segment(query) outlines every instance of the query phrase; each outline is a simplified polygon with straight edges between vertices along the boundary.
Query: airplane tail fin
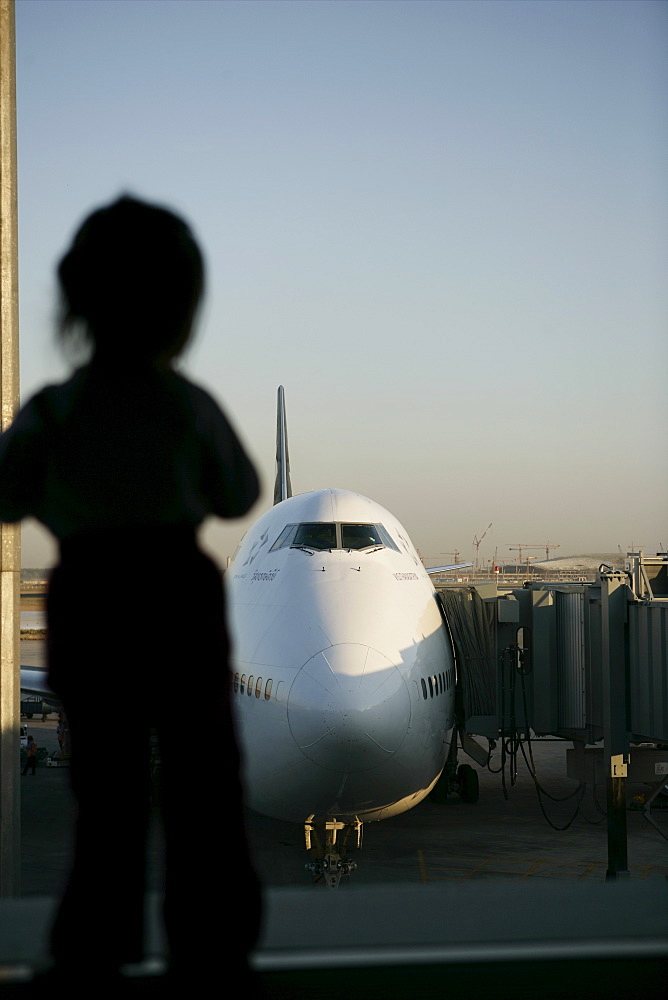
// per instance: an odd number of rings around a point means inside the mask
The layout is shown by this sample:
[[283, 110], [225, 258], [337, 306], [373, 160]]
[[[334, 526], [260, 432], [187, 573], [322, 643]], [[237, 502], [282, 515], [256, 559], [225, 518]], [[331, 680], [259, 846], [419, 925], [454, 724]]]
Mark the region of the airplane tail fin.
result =
[[283, 385], [278, 387], [277, 411], [276, 465], [276, 477], [274, 491], [274, 505], [292, 496], [292, 490], [290, 478], [289, 459], [287, 437], [287, 424], [285, 408], [284, 391]]

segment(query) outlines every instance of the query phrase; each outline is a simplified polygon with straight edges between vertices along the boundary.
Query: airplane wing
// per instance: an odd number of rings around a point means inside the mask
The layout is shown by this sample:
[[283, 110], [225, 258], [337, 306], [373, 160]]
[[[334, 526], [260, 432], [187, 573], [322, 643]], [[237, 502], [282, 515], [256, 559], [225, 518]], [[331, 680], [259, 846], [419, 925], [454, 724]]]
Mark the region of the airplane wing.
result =
[[452, 570], [458, 570], [464, 568], [470, 567], [474, 564], [470, 562], [463, 562], [454, 564], [446, 565], [435, 567], [425, 567], [426, 571], [429, 575], [432, 575]]
[[31, 696], [41, 696], [50, 704], [59, 704], [59, 701], [49, 687], [47, 682], [48, 672], [46, 668], [22, 666], [20, 668], [20, 676], [21, 694]]

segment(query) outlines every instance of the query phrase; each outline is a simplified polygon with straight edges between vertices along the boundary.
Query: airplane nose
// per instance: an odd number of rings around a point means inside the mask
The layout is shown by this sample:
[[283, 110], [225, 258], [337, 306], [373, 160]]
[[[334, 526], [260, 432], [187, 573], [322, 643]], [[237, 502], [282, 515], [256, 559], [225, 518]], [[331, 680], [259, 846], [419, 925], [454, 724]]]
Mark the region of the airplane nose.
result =
[[297, 675], [290, 691], [288, 702], [288, 719], [293, 738], [305, 756], [326, 769], [347, 772], [364, 771], [382, 764], [398, 750], [406, 735], [410, 719], [410, 696], [401, 673], [391, 661], [377, 650], [362, 644], [342, 643], [324, 649], [307, 661]]

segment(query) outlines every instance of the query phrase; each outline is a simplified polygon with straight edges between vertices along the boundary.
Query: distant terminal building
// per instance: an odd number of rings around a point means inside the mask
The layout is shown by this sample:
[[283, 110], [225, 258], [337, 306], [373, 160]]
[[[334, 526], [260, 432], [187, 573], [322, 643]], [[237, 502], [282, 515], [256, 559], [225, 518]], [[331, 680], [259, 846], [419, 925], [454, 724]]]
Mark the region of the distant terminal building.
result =
[[622, 571], [626, 568], [627, 558], [623, 553], [595, 553], [558, 557], [552, 559], [532, 562], [530, 568], [533, 577], [549, 581], [577, 581], [581, 580], [594, 581], [598, 568], [603, 564], [612, 569]]
[[22, 595], [35, 594], [45, 594], [48, 587], [48, 583], [49, 571], [45, 569], [22, 568], [20, 575], [20, 589]]
[[459, 572], [454, 569], [434, 579], [435, 586], [458, 584], [475, 584], [495, 580], [499, 583], [520, 586], [525, 581], [566, 582], [591, 582], [595, 579], [597, 571], [602, 564], [612, 569], [625, 571], [628, 557], [618, 551], [617, 553], [592, 553], [557, 557], [547, 560], [538, 561], [533, 559], [519, 563], [514, 561], [500, 561], [495, 564], [489, 563], [476, 569], [464, 568]]

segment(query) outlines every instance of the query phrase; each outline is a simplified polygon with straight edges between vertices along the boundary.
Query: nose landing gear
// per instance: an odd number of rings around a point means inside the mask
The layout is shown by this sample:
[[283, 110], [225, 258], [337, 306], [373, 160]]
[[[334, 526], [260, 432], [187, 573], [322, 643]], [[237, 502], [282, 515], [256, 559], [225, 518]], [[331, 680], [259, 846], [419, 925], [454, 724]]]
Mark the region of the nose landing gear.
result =
[[322, 840], [314, 820], [314, 814], [310, 814], [304, 825], [306, 849], [312, 860], [304, 866], [312, 875], [316, 883], [322, 881], [328, 888], [338, 888], [342, 876], [351, 874], [358, 865], [347, 856], [347, 849], [351, 833], [355, 834], [357, 850], [362, 847], [362, 821], [357, 817], [350, 823], [341, 822], [334, 818], [327, 819], [324, 824], [325, 845], [323, 851]]

